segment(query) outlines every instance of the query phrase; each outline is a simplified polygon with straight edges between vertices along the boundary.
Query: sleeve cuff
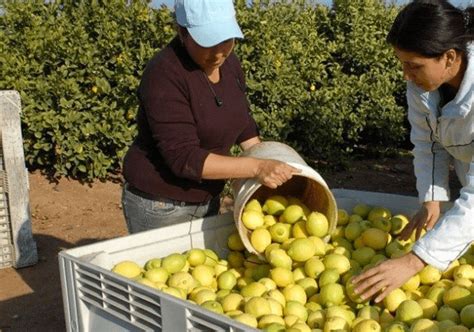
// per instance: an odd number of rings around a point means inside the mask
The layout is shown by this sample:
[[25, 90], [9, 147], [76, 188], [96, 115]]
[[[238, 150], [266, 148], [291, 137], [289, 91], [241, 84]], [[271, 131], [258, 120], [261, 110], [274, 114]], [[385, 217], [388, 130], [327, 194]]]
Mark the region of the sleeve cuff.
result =
[[444, 262], [440, 261], [430, 254], [430, 253], [417, 241], [413, 247], [412, 251], [421, 259], [426, 263], [442, 271], [445, 271], [448, 267], [450, 263], [451, 262]]

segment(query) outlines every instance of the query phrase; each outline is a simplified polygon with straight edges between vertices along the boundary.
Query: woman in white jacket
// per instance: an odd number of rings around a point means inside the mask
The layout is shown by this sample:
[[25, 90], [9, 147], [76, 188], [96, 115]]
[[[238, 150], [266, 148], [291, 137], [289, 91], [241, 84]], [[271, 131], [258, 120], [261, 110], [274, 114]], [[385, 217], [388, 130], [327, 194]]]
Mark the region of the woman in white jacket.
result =
[[[474, 8], [458, 9], [445, 0], [415, 0], [404, 8], [397, 17], [387, 37], [403, 67], [404, 77], [407, 81], [408, 118], [411, 125], [411, 140], [414, 145], [414, 165], [421, 208], [400, 235], [400, 239], [406, 239], [415, 231], [417, 240], [411, 252], [399, 258], [388, 260], [366, 271], [353, 279], [356, 291], [365, 299], [377, 294], [375, 301], [379, 302], [394, 289], [399, 287], [428, 264], [442, 270], [466, 251], [474, 240], [474, 45]], [[440, 218], [440, 202], [449, 200], [448, 171], [452, 161], [463, 188], [453, 207]], [[418, 239], [424, 226], [428, 231], [423, 238]]]

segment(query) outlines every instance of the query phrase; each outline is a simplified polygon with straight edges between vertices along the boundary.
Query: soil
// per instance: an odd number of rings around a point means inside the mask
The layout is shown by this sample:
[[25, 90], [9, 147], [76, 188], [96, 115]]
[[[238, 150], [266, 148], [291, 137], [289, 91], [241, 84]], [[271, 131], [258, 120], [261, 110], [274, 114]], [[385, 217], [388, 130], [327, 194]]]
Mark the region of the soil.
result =
[[[54, 183], [38, 172], [29, 173], [30, 187], [30, 200], [33, 234], [37, 245], [39, 261], [36, 265], [19, 269], [5, 268], [0, 270], [0, 331], [65, 331], [65, 327], [62, 297], [57, 256], [59, 251], [107, 239], [127, 235], [120, 202], [121, 186], [120, 181], [97, 182], [90, 184], [83, 184], [77, 181], [62, 179]], [[400, 157], [383, 159], [355, 161], [348, 170], [320, 172], [331, 188], [341, 188], [392, 193], [416, 196], [415, 182], [412, 167], [412, 158], [408, 155]], [[226, 196], [220, 209], [224, 211], [232, 208], [232, 200]], [[459, 188], [459, 183], [453, 182], [454, 192]]]

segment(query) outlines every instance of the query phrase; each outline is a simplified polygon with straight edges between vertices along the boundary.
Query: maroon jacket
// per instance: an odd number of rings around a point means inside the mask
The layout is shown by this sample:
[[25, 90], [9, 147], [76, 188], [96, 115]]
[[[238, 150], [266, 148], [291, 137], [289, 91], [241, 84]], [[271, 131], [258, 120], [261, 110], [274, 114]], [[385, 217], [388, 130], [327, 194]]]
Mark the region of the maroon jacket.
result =
[[225, 180], [202, 180], [202, 173], [204, 162], [209, 153], [229, 155], [231, 146], [242, 142], [258, 135], [257, 127], [249, 112], [249, 107], [245, 94], [245, 85], [244, 76], [238, 60], [233, 52], [220, 68], [220, 81], [216, 84], [211, 83], [216, 95], [223, 101], [220, 107], [216, 104], [215, 97], [202, 70], [193, 62], [176, 37], [168, 46], [156, 54], [148, 64], [144, 72], [138, 92], [140, 107], [137, 117], [138, 135], [125, 157], [123, 170], [125, 179], [130, 185], [143, 192], [150, 198], [165, 198], [194, 203], [206, 202], [222, 192]]

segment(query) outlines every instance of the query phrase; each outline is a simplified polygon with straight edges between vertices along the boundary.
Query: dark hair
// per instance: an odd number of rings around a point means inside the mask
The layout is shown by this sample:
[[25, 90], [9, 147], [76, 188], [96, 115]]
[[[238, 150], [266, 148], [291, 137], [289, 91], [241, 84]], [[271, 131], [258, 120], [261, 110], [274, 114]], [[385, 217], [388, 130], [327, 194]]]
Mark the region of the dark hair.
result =
[[440, 56], [450, 49], [454, 49], [462, 52], [467, 53], [467, 44], [474, 39], [474, 7], [470, 7], [464, 10], [455, 7], [446, 0], [415, 0], [403, 8], [396, 18], [390, 30], [386, 39], [389, 44], [406, 51], [415, 52], [423, 56], [434, 58]]

